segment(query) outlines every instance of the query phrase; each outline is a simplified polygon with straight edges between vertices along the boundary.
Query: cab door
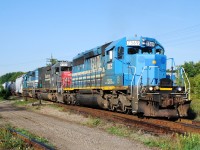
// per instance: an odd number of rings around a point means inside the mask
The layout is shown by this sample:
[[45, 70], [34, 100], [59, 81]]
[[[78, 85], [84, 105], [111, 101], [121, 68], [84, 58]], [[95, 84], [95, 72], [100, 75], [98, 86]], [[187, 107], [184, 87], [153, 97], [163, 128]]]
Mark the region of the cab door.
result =
[[111, 86], [115, 85], [114, 80], [114, 75], [115, 77], [114, 70], [114, 58], [113, 60], [114, 56], [114, 51], [115, 47], [111, 48], [111, 49], [106, 51], [105, 56], [105, 60], [103, 66], [105, 70], [105, 74], [103, 78], [103, 86]]

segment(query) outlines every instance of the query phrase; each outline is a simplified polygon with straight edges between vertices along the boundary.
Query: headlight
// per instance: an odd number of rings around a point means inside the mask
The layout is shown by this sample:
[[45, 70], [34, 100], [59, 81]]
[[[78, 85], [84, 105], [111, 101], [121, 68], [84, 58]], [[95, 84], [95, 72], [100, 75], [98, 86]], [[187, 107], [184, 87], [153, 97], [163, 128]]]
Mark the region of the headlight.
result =
[[153, 91], [153, 87], [149, 87], [149, 90], [152, 91]]
[[155, 90], [159, 90], [159, 86], [155, 86], [154, 88]]
[[179, 92], [183, 90], [181, 89], [183, 88], [179, 87], [177, 89]]

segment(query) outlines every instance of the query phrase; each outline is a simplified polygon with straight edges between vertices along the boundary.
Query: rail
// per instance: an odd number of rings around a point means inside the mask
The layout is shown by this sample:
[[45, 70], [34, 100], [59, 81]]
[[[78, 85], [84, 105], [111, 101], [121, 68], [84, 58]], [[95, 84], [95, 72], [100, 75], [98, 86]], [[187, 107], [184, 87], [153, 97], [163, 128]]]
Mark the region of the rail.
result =
[[141, 130], [152, 133], [161, 134], [172, 134], [176, 133], [181, 134], [193, 133], [200, 134], [200, 122], [199, 122], [192, 120], [188, 120], [184, 119], [183, 121], [176, 121], [176, 122], [168, 120], [163, 120], [151, 118], [145, 119], [144, 117], [143, 119], [139, 118], [136, 116], [119, 113], [102, 110], [91, 108], [84, 107], [78, 106], [67, 105], [57, 104], [60, 106], [66, 108], [66, 110], [73, 110], [74, 112], [78, 112], [80, 115], [80, 113], [86, 116], [89, 116], [101, 118], [107, 120], [125, 124], [126, 125], [130, 127], [137, 128], [139, 128]]
[[56, 149], [52, 147], [36, 140], [34, 139], [32, 139], [25, 135], [13, 129], [9, 128], [8, 127], [8, 131], [12, 133], [12, 134], [17, 136], [25, 142], [34, 147], [34, 149], [39, 150], [54, 150]]

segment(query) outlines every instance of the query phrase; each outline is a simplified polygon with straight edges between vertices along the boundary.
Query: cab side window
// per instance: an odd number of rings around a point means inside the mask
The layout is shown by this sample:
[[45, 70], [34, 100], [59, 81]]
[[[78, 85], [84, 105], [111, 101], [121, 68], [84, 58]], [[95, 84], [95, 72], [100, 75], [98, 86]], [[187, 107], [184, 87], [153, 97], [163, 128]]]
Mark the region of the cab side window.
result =
[[113, 49], [108, 51], [107, 50], [108, 62], [112, 62], [113, 58]]
[[124, 47], [118, 47], [117, 56], [118, 59], [123, 59], [124, 51]]
[[55, 70], [55, 74], [58, 74], [59, 72], [59, 67], [56, 67]]
[[131, 55], [139, 53], [139, 49], [137, 48], [128, 48], [128, 54], [132, 54]]

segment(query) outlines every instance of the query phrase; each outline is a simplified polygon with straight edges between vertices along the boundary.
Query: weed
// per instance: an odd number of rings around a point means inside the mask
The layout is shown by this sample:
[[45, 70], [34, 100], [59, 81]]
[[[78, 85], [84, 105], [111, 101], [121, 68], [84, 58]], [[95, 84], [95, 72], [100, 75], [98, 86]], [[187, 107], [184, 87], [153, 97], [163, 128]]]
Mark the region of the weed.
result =
[[160, 147], [158, 148], [169, 150], [167, 149], [172, 149], [172, 146], [171, 146], [173, 143], [174, 142], [170, 140], [172, 139], [168, 137], [155, 137], [151, 138], [146, 138], [145, 140], [141, 141], [146, 145], [150, 147]]
[[54, 108], [58, 110], [63, 112], [65, 109], [64, 107], [56, 105], [57, 104], [50, 104], [52, 105], [47, 105], [50, 106], [52, 108]]
[[8, 129], [13, 129], [18, 132], [24, 135], [25, 135], [31, 139], [33, 139], [37, 141], [45, 144], [51, 147], [55, 147], [53, 145], [49, 143], [49, 142], [46, 138], [40, 137], [34, 134], [33, 134], [26, 130], [25, 129], [17, 128], [12, 127], [10, 124], [6, 124], [4, 128], [0, 128], [1, 132], [0, 130], [0, 150], [1, 148], [8, 149], [16, 148], [19, 149], [26, 149], [27, 147], [27, 146], [22, 140], [17, 137], [12, 135]]
[[199, 150], [200, 148], [200, 135], [198, 134], [189, 134], [187, 135], [177, 135], [177, 145], [176, 149], [181, 150]]
[[100, 125], [102, 125], [102, 123], [103, 123], [101, 119], [97, 118], [92, 118], [90, 117], [89, 121], [85, 124], [91, 127], [96, 127]]
[[36, 102], [38, 100], [30, 99], [29, 100], [25, 101], [27, 100], [18, 100], [13, 103], [15, 106], [23, 106]]
[[198, 96], [192, 95], [192, 99], [191, 106], [192, 111], [194, 111], [196, 115], [196, 120], [200, 120], [200, 99], [198, 98], [196, 97]]
[[35, 139], [36, 141], [44, 143], [48, 145], [50, 145], [48, 140], [45, 138], [40, 137], [31, 133], [28, 131], [24, 129], [18, 128], [12, 128], [15, 130], [23, 134], [24, 135], [25, 135], [31, 139]]
[[15, 149], [13, 148], [22, 149], [27, 149], [28, 147], [22, 140], [14, 136], [9, 132], [11, 131], [9, 131], [5, 128], [1, 128], [0, 131], [1, 129], [0, 136], [0, 140], [1, 138], [0, 143], [0, 148], [5, 149]]
[[125, 137], [129, 137], [131, 132], [130, 131], [130, 130], [125, 127], [121, 126], [111, 126], [113, 127], [109, 127], [105, 130], [108, 132], [115, 135]]
[[179, 135], [178, 134], [174, 137], [156, 137], [149, 139], [145, 139], [147, 140], [143, 141], [144, 144], [149, 146], [152, 147], [158, 147], [164, 150], [195, 150], [199, 150], [200, 148], [200, 135], [198, 134]]

